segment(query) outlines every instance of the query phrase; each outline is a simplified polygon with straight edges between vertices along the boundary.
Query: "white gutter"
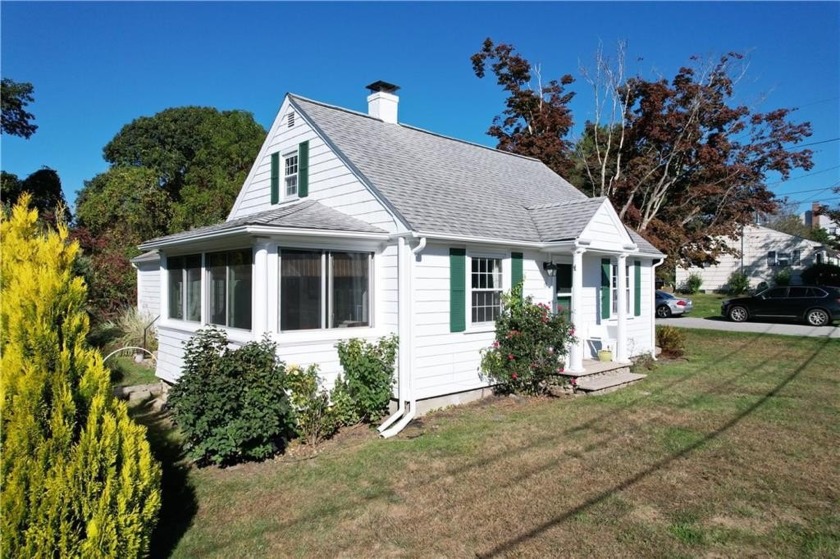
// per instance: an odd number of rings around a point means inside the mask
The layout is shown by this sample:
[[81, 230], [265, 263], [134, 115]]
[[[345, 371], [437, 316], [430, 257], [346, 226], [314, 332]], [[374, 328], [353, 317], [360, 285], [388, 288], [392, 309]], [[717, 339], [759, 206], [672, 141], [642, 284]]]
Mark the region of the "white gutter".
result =
[[651, 270], [652, 278], [652, 300], [653, 310], [651, 313], [651, 330], [653, 349], [651, 353], [653, 360], [656, 361], [656, 332], [655, 328], [656, 308], [655, 294], [656, 290], [655, 282], [656, 274], [656, 269], [665, 262], [665, 257], [663, 257], [657, 262], [653, 263]]
[[387, 233], [347, 232], [349, 231], [324, 230], [297, 228], [284, 228], [261, 225], [249, 225], [203, 233], [186, 237], [174, 239], [148, 242], [139, 245], [140, 250], [145, 250], [189, 244], [206, 241], [243, 234], [265, 236], [297, 236], [352, 239], [385, 241], [390, 237]]
[[[398, 241], [399, 311], [398, 327], [399, 339], [399, 403], [397, 411], [384, 421], [377, 429], [383, 438], [389, 438], [399, 433], [417, 414], [417, 405], [413, 389], [411, 375], [411, 366], [413, 358], [413, 297], [411, 291], [414, 281], [414, 267], [412, 259], [425, 249], [427, 241], [425, 237], [421, 237], [418, 246], [409, 251], [405, 236], [399, 236]], [[408, 407], [406, 412], [406, 403]]]

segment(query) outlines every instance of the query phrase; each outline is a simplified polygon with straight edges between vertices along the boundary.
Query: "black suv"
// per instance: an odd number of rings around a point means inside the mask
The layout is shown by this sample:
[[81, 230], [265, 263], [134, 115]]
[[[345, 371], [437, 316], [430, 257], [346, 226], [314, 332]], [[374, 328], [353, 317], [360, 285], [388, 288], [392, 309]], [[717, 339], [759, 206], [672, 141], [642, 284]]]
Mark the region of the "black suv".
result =
[[832, 321], [840, 319], [840, 288], [825, 286], [792, 286], [769, 288], [753, 296], [727, 300], [722, 303], [721, 315], [735, 322], [742, 322], [755, 318], [792, 319], [803, 321], [813, 326], [830, 325]]

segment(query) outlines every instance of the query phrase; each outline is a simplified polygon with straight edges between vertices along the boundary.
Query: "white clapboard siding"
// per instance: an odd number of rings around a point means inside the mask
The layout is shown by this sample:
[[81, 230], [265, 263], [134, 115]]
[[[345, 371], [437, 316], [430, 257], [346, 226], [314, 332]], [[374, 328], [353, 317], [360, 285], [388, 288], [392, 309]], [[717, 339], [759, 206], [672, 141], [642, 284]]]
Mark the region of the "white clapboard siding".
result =
[[[282, 155], [294, 152], [302, 141], [309, 141], [309, 199], [317, 200], [325, 205], [390, 232], [396, 232], [399, 227], [393, 216], [342, 161], [300, 115], [296, 115], [294, 127], [288, 128], [286, 116], [293, 109], [287, 100], [284, 104], [258, 156], [251, 173], [247, 177], [229, 218], [233, 219], [271, 209], [270, 194], [271, 154], [280, 153], [282, 174]], [[283, 184], [281, 176], [281, 203], [283, 203]]]
[[742, 256], [725, 255], [720, 257], [718, 264], [704, 267], [678, 267], [676, 271], [676, 282], [678, 287], [683, 286], [691, 273], [699, 275], [702, 280], [701, 290], [706, 291], [722, 290], [727, 286], [730, 275], [734, 272], [743, 270], [753, 287], [762, 282], [772, 283], [773, 277], [782, 268], [770, 264], [767, 252], [774, 251], [778, 253], [791, 253], [795, 250], [800, 251], [800, 262], [790, 266], [792, 283], [801, 282], [801, 272], [816, 262], [816, 254], [824, 250], [819, 243], [760, 226], [748, 226], [744, 228], [743, 243], [740, 237], [735, 239], [724, 239], [727, 245], [742, 252]]
[[135, 263], [137, 270], [137, 306], [139, 311], [154, 318], [160, 314], [160, 277], [159, 260]]

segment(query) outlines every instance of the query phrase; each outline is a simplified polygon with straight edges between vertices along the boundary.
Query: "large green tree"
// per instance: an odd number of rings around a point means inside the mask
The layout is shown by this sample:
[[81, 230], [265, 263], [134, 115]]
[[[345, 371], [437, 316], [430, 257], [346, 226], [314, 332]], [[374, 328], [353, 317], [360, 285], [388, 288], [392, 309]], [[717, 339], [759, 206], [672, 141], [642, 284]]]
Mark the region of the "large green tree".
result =
[[1, 129], [2, 133], [21, 137], [29, 139], [38, 127], [31, 122], [36, 118], [26, 110], [27, 106], [34, 101], [34, 88], [31, 83], [14, 81], [9, 78], [3, 78], [0, 82], [0, 103], [2, 107]]
[[[583, 73], [595, 94], [595, 120], [587, 122], [576, 150], [576, 171], [566, 175], [585, 193], [609, 197], [624, 222], [653, 241], [669, 257], [668, 265], [713, 263], [720, 255], [738, 250], [717, 242], [717, 238], [736, 235], [741, 225], [751, 221], [756, 211], [770, 214], [777, 208], [773, 194], [766, 186], [770, 173], [786, 178], [794, 168], [811, 169], [811, 151], [794, 147], [811, 133], [810, 123], [792, 123], [790, 108], [760, 113], [734, 102], [734, 89], [741, 75], [742, 55], [732, 52], [712, 61], [693, 58], [688, 66], [680, 68], [672, 79], [624, 76], [623, 50], [620, 46], [618, 59], [611, 61], [598, 50], [595, 71]], [[544, 144], [545, 153], [531, 147], [527, 152], [515, 146], [512, 151], [538, 157], [548, 164], [558, 156], [559, 148]], [[519, 92], [511, 91], [505, 113], [516, 110]], [[558, 119], [565, 116], [566, 108], [543, 104], [541, 110], [555, 112]], [[506, 64], [494, 69], [502, 82], [510, 67]], [[516, 61], [516, 68], [531, 67], [521, 56]], [[488, 43], [473, 58], [485, 55]]]
[[164, 110], [151, 117], [140, 117], [123, 127], [104, 149], [104, 158], [114, 167], [140, 167], [152, 170], [156, 174], [160, 187], [167, 192], [173, 203], [170, 231], [215, 223], [225, 219], [267, 133], [253, 118], [250, 113], [239, 111], [221, 111], [206, 107], [182, 107]]
[[135, 300], [136, 278], [128, 260], [137, 254], [137, 245], [146, 240], [169, 233], [223, 221], [231, 208], [265, 136], [265, 131], [250, 114], [242, 111], [221, 111], [205, 107], [183, 107], [164, 110], [150, 117], [141, 117], [124, 126], [104, 148], [104, 157], [112, 167], [85, 183], [76, 200], [76, 236], [85, 252], [82, 269], [91, 287], [93, 312], [104, 319]]

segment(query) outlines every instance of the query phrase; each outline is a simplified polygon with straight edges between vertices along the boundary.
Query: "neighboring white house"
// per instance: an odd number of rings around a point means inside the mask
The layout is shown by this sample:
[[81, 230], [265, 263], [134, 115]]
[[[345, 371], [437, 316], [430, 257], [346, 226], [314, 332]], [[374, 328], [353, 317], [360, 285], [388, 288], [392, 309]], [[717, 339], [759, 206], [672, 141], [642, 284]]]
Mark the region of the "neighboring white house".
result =
[[283, 361], [301, 364], [317, 363], [328, 387], [340, 371], [335, 342], [352, 337], [375, 339], [395, 332], [400, 336], [396, 392], [401, 409], [415, 410], [468, 401], [489, 386], [479, 369], [480, 350], [491, 345], [502, 292], [523, 280], [525, 293], [539, 302], [570, 308], [579, 341], [571, 347], [566, 366], [571, 371], [583, 371], [583, 359], [592, 357], [596, 335], [614, 340], [615, 360], [626, 362], [634, 356], [655, 351], [653, 290], [654, 267], [665, 257], [649, 243], [624, 227], [607, 198], [588, 198], [538, 160], [499, 151], [398, 123], [396, 87], [380, 81], [369, 86], [368, 115], [287, 94], [226, 222], [147, 241], [140, 248], [159, 254], [160, 302], [158, 377], [174, 383], [182, 373], [183, 343], [208, 322], [224, 328], [233, 343], [240, 344], [270, 335]]
[[775, 274], [786, 267], [790, 270], [792, 283], [801, 283], [800, 275], [803, 270], [814, 263], [837, 263], [837, 254], [825, 247], [820, 243], [757, 225], [744, 226], [742, 236], [726, 240], [727, 244], [739, 250], [740, 256], [726, 255], [720, 257], [718, 264], [704, 267], [678, 267], [676, 271], [676, 286], [684, 285], [690, 274], [698, 274], [702, 280], [701, 290], [709, 292], [725, 289], [731, 273], [741, 271], [747, 275], [753, 288], [763, 281], [771, 284]]

